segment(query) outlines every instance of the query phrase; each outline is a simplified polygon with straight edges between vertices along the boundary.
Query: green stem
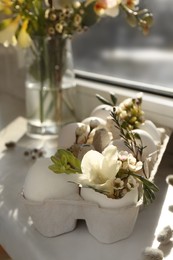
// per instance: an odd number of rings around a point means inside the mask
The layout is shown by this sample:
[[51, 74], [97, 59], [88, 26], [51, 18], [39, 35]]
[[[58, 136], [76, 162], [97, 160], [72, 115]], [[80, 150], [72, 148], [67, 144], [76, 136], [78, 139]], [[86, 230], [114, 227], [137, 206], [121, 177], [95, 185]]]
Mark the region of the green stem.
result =
[[39, 92], [40, 100], [40, 122], [43, 123], [44, 121], [44, 94], [43, 90], [44, 88], [45, 66], [45, 53], [44, 38], [42, 40], [42, 36], [39, 40], [40, 58], [39, 56], [40, 61], [39, 59], [40, 71], [40, 94]]

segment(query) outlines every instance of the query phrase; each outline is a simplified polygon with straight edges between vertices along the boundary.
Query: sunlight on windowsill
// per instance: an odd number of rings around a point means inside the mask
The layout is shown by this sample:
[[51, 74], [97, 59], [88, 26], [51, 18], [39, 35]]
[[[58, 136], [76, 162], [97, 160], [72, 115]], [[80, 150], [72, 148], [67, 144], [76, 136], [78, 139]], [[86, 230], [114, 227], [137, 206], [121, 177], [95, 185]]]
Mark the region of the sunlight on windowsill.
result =
[[[171, 212], [170, 207], [172, 208], [173, 204], [173, 187], [169, 186], [168, 185], [168, 189], [166, 195], [161, 212], [157, 227], [155, 231], [155, 238], [151, 246], [152, 247], [161, 249], [164, 253], [165, 257], [168, 256], [173, 249], [173, 243], [171, 239], [170, 242], [164, 245], [160, 244], [157, 240], [157, 237], [160, 232], [167, 226], [170, 226], [172, 230], [173, 228], [173, 212]], [[167, 259], [166, 257], [165, 259]], [[168, 259], [170, 259], [169, 257]]]

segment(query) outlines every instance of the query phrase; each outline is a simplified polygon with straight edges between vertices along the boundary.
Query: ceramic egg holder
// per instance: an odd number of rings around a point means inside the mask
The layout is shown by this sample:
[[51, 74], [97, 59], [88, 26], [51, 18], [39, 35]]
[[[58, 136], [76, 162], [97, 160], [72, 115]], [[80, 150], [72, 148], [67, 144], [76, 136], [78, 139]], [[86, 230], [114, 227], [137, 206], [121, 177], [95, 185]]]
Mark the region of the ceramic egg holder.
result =
[[[42, 202], [35, 202], [27, 199], [23, 196], [24, 201], [28, 209], [30, 215], [33, 221], [33, 224], [38, 231], [44, 236], [49, 237], [54, 237], [71, 231], [76, 228], [77, 220], [81, 219], [85, 220], [89, 233], [99, 241], [103, 243], [113, 243], [126, 238], [132, 233], [139, 211], [142, 200], [138, 201], [135, 205], [109, 209], [100, 207], [97, 203], [93, 202], [86, 201], [82, 198], [77, 190], [74, 194], [62, 199], [48, 199]], [[169, 138], [165, 133], [163, 142], [158, 152], [157, 161], [155, 162], [151, 172], [151, 177], [153, 180], [157, 170], [158, 166], [160, 162], [166, 147]]]

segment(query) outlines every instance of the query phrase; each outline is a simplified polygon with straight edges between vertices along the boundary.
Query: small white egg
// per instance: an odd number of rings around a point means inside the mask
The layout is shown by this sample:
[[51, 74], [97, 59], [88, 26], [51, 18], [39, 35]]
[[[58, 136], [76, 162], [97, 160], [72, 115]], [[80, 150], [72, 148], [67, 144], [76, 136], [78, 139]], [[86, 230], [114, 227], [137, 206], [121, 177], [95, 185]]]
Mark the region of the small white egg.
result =
[[[58, 141], [58, 147], [61, 148], [66, 149], [70, 147], [75, 143], [76, 137], [76, 129], [81, 126], [83, 126], [86, 124], [78, 122], [76, 123], [71, 123], [64, 126], [62, 128], [59, 134]], [[90, 128], [88, 125], [86, 135], [87, 136], [90, 130]]]
[[83, 120], [82, 121], [83, 124], [91, 125], [90, 124], [92, 121], [97, 122], [98, 122], [98, 127], [99, 125], [106, 126], [106, 120], [103, 119], [95, 116], [90, 116], [92, 117], [88, 117]]
[[105, 120], [106, 120], [109, 115], [110, 117], [110, 113], [112, 110], [112, 106], [104, 104], [98, 106], [91, 112], [90, 116], [94, 116], [99, 117]]
[[161, 136], [159, 131], [153, 122], [149, 120], [145, 120], [145, 122], [141, 124], [139, 128], [145, 131], [150, 134], [156, 144], [160, 144], [161, 142]]
[[48, 166], [52, 164], [51, 160], [48, 158], [39, 158], [35, 163], [29, 170], [24, 182], [23, 189], [24, 194], [25, 198], [29, 200], [41, 202], [46, 200], [49, 199], [58, 199], [62, 198], [62, 199], [71, 195], [74, 194], [78, 193], [78, 188], [77, 184], [71, 183], [67, 181], [75, 181], [76, 175], [78, 174], [57, 174], [48, 169]]
[[[155, 161], [157, 157], [157, 147], [152, 138], [146, 131], [140, 129], [136, 129], [131, 131], [134, 133], [137, 133], [140, 137], [142, 142], [142, 146], [146, 146], [143, 151], [142, 159], [143, 161], [151, 154], [153, 154], [151, 158]], [[119, 151], [129, 151], [127, 152], [131, 153], [131, 151], [125, 144], [123, 139], [116, 139], [112, 141], [111, 144], [115, 145]], [[136, 143], [139, 145], [141, 145], [141, 143], [139, 139], [136, 139]]]

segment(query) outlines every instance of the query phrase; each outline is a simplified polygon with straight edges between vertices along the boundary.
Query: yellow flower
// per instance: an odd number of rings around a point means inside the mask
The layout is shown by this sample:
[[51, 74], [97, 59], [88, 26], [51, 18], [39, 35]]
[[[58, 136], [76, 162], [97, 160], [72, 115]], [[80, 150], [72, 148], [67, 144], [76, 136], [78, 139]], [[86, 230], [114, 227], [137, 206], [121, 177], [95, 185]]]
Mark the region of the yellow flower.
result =
[[1, 24], [1, 25], [3, 28], [4, 29], [0, 31], [0, 43], [2, 43], [9, 42], [7, 43], [11, 44], [13, 43], [13, 39], [15, 35], [16, 31], [18, 28], [20, 17], [18, 16], [15, 20], [9, 19], [5, 19]]
[[23, 48], [27, 48], [31, 45], [32, 41], [31, 37], [30, 36], [27, 32], [28, 22], [28, 20], [25, 20], [22, 25], [22, 27], [19, 33], [18, 37], [17, 41], [18, 39], [18, 42], [19, 46]]
[[55, 26], [55, 28], [58, 33], [62, 33], [63, 29], [63, 25], [61, 23], [57, 23]]
[[11, 0], [2, 0], [0, 3], [0, 11], [4, 11], [2, 12], [6, 15], [8, 15], [12, 14], [11, 5], [12, 7], [13, 3]]

